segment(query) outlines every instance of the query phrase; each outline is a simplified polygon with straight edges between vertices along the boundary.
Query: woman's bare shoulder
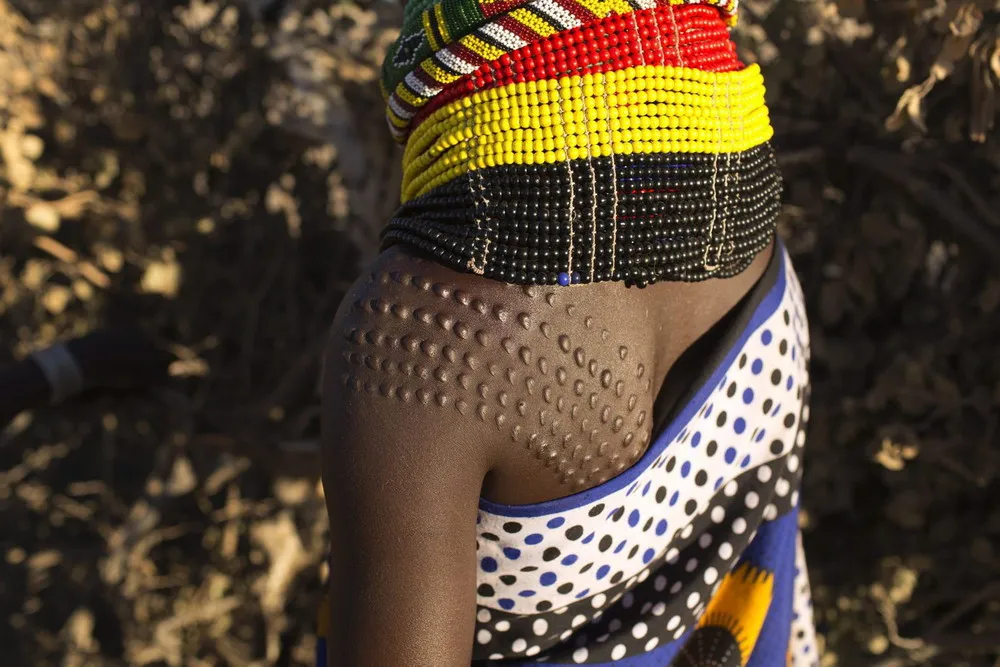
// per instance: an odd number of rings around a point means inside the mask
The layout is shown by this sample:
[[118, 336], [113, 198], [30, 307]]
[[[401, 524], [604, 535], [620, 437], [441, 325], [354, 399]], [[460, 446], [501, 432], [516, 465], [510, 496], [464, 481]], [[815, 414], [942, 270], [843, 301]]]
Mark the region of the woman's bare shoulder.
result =
[[615, 295], [615, 285], [590, 285], [580, 288], [516, 286], [449, 269], [399, 248], [383, 252], [347, 294], [337, 317], [327, 366], [344, 393], [344, 405], [365, 403], [370, 409], [424, 412], [420, 421], [445, 431], [461, 431], [483, 443], [492, 456], [493, 490], [498, 498], [513, 500], [562, 495], [599, 483], [624, 469], [640, 456], [649, 440], [652, 371], [649, 351], [656, 332], [636, 319], [636, 308]]

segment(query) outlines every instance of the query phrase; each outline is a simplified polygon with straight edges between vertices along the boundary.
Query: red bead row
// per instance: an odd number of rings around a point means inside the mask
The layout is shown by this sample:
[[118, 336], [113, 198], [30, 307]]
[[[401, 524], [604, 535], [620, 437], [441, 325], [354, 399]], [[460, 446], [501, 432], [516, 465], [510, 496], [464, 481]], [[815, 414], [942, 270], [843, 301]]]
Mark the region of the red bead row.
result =
[[[613, 14], [597, 22], [559, 33], [530, 43], [526, 46], [484, 64], [471, 74], [446, 87], [419, 112], [413, 122], [413, 128], [438, 108], [478, 91], [520, 82], [618, 70], [641, 65], [670, 65], [715, 72], [736, 71], [745, 67], [738, 58], [725, 21], [716, 9], [698, 5], [664, 6], [624, 14]], [[512, 19], [503, 21], [503, 26], [527, 41], [538, 37]]]

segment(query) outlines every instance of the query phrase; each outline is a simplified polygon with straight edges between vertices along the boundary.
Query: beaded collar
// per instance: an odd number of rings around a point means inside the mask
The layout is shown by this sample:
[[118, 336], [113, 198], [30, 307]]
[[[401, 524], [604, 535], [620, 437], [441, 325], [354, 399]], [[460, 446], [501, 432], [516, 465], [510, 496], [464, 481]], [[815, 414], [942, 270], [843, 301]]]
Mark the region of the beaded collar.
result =
[[418, 247], [450, 267], [513, 283], [563, 285], [613, 280], [640, 286], [663, 280], [693, 281], [739, 274], [771, 240], [780, 203], [781, 180], [770, 144], [772, 133], [760, 70], [740, 63], [728, 35], [736, 0], [709, 2], [610, 0], [442, 0], [432, 3], [415, 0], [408, 6], [405, 31], [390, 51], [384, 69], [390, 127], [405, 146], [402, 207], [383, 232], [384, 245], [402, 242]]

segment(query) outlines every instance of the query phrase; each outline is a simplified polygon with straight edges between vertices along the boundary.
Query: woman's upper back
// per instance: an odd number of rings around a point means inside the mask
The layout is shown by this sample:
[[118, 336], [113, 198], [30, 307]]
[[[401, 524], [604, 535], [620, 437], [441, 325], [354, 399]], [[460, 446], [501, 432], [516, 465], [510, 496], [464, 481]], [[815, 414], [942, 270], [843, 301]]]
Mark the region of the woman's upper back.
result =
[[[445, 268], [399, 247], [384, 252], [347, 295], [336, 319], [327, 370], [352, 397], [341, 402], [341, 410], [384, 415], [384, 447], [405, 433], [395, 433], [390, 417], [396, 410], [417, 414], [420, 427], [443, 443], [459, 438], [473, 439], [488, 464], [482, 495], [493, 501], [516, 504], [549, 500], [596, 486], [622, 472], [642, 456], [650, 442], [654, 421], [654, 405], [676, 361], [732, 309], [762, 273], [770, 253], [763, 253], [749, 270], [735, 278], [697, 283], [662, 283], [642, 289], [626, 288], [617, 282], [564, 287], [515, 286]], [[690, 374], [679, 369], [670, 376], [672, 385], [684, 386]]]

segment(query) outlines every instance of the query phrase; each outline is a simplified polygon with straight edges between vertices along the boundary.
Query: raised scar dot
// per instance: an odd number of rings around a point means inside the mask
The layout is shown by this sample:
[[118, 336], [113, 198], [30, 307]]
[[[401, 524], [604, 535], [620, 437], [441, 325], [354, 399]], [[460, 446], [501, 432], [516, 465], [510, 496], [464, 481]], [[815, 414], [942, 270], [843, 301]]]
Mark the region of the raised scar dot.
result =
[[518, 413], [523, 417], [526, 413], [527, 407], [527, 403], [522, 400], [517, 402], [516, 408]]
[[471, 369], [475, 371], [478, 366], [478, 359], [469, 353], [465, 353], [463, 356], [463, 361], [466, 366]]
[[495, 422], [498, 429], [502, 429], [502, 428], [506, 420], [506, 416], [502, 413], [498, 413], [495, 418]]
[[499, 374], [500, 370], [499, 366], [495, 363], [491, 362], [488, 367], [489, 372], [491, 376], [495, 377]]
[[377, 371], [379, 362], [378, 358], [371, 355], [366, 355], [364, 361], [365, 366], [372, 370]]
[[438, 349], [436, 344], [430, 341], [423, 341], [420, 346], [422, 352], [427, 356], [431, 358], [435, 357], [437, 353]]
[[551, 325], [545, 322], [541, 322], [539, 326], [540, 332], [547, 338], [551, 337], [552, 333], [552, 329]]
[[537, 365], [539, 370], [543, 374], [547, 374], [548, 369], [548, 365], [547, 360], [543, 357], [539, 357]]
[[430, 372], [428, 368], [419, 364], [414, 367], [414, 373], [422, 379], [428, 379]]
[[608, 423], [611, 415], [611, 410], [610, 406], [605, 406], [601, 411], [600, 416], [602, 423]]
[[412, 375], [414, 372], [414, 364], [410, 361], [406, 360], [406, 361], [401, 362], [399, 367], [402, 372], [406, 375]]
[[366, 381], [364, 384], [364, 388], [366, 392], [374, 394], [377, 390], [377, 386], [374, 382], [370, 381]]
[[555, 293], [551, 292], [550, 292], [546, 294], [545, 299], [547, 303], [549, 306], [553, 306], [555, 301], [556, 297]]
[[405, 403], [410, 401], [412, 398], [412, 394], [410, 390], [405, 387], [401, 386], [397, 389], [396, 394], [399, 399]]
[[461, 290], [455, 290], [454, 295], [455, 300], [459, 303], [464, 306], [469, 306], [471, 302], [471, 296], [467, 293]]
[[425, 277], [418, 277], [413, 280], [413, 284], [420, 289], [427, 291], [431, 289], [433, 282], [429, 279]]
[[502, 323], [506, 323], [509, 318], [509, 312], [501, 306], [498, 305], [493, 308], [493, 317]]
[[549, 416], [549, 412], [546, 410], [540, 410], [539, 413], [539, 422], [541, 426], [544, 426], [548, 420]]
[[525, 381], [525, 387], [530, 395], [533, 395], [535, 383], [534, 379], [529, 377]]
[[525, 365], [529, 365], [532, 360], [532, 355], [531, 350], [527, 347], [521, 347], [518, 352], [518, 355], [520, 359]]
[[559, 346], [562, 351], [568, 353], [570, 350], [571, 344], [569, 336], [565, 334], [559, 336], [558, 341]]
[[434, 370], [434, 378], [440, 382], [447, 382], [449, 378], [448, 371], [442, 367], [439, 367]]
[[574, 315], [576, 310], [576, 306], [572, 304], [568, 304], [566, 307], [566, 311], [567, 315], [572, 316]]
[[548, 403], [552, 403], [552, 391], [550, 386], [545, 386], [542, 391], [543, 399]]
[[446, 330], [452, 327], [454, 323], [454, 318], [449, 315], [445, 313], [441, 313], [437, 315], [436, 319], [438, 326], [445, 330]]
[[591, 409], [596, 409], [597, 401], [598, 403], [598, 398], [597, 393], [591, 393], [588, 402]]
[[620, 359], [624, 361], [627, 357], [628, 353], [628, 351], [627, 347], [623, 345], [619, 349], [619, 353]]
[[601, 336], [602, 340], [605, 341], [609, 338], [609, 331], [606, 329], [602, 329]]
[[489, 386], [485, 383], [480, 383], [477, 388], [478, 393], [483, 399], [487, 398], [489, 391]]
[[603, 387], [605, 388], [609, 388], [611, 384], [612, 378], [611, 372], [606, 369], [601, 374], [600, 380]]
[[501, 346], [508, 354], [512, 354], [514, 350], [515, 345], [513, 339], [506, 337], [501, 340]]
[[509, 401], [508, 394], [504, 391], [500, 391], [497, 395], [497, 401], [501, 406], [506, 407]]
[[438, 405], [442, 407], [446, 406], [449, 400], [447, 395], [443, 393], [437, 393], [435, 396], [435, 400]]
[[459, 322], [454, 325], [453, 331], [459, 338], [463, 339], [467, 339], [469, 335], [469, 326], [462, 322]]
[[624, 436], [623, 442], [623, 446], [626, 447], [630, 446], [634, 439], [634, 435], [631, 431]]
[[526, 295], [531, 298], [537, 298], [539, 294], [539, 287], [532, 285], [524, 286], [523, 290]]
[[584, 384], [582, 380], [576, 380], [574, 383], [574, 391], [577, 396], [582, 396], [584, 389]]
[[444, 346], [442, 349], [442, 355], [450, 362], [455, 362], [457, 355], [455, 349], [449, 346]]
[[478, 299], [474, 299], [471, 304], [473, 310], [480, 314], [486, 314], [488, 310], [488, 306], [482, 301]]
[[588, 365], [588, 369], [589, 373], [593, 378], [597, 375], [598, 365], [597, 361], [592, 359]]
[[582, 347], [578, 347], [574, 352], [574, 361], [580, 368], [584, 367], [586, 360], [585, 356], [585, 352]]
[[642, 364], [638, 364], [637, 371], [637, 378], [640, 379], [642, 378], [645, 372], [645, 366]]
[[597, 451], [599, 456], [604, 456], [606, 455], [610, 445], [607, 441], [603, 441], [598, 447]]
[[616, 396], [620, 397], [623, 395], [624, 385], [623, 381], [620, 380], [615, 383], [615, 392]]
[[513, 369], [508, 368], [506, 372], [506, 378], [509, 384], [514, 384], [516, 375]]
[[384, 372], [391, 372], [393, 369], [393, 362], [389, 359], [384, 359], [381, 364], [381, 370]]
[[556, 371], [555, 375], [558, 383], [561, 385], [565, 384], [567, 380], [567, 372], [565, 368], [559, 367]]
[[431, 324], [433, 319], [430, 312], [423, 308], [418, 308], [413, 311], [413, 318], [425, 324]]
[[624, 421], [622, 416], [616, 416], [612, 423], [612, 430], [614, 433], [618, 433], [621, 431]]
[[487, 334], [483, 330], [478, 330], [475, 335], [476, 340], [481, 346], [486, 347], [489, 343], [489, 338]]
[[584, 321], [585, 325], [587, 328], [591, 328], [593, 324], [593, 317], [591, 316], [587, 316]]
[[637, 425], [641, 427], [644, 423], [646, 419], [646, 412], [644, 411], [640, 411], [640, 412], [637, 419]]
[[468, 374], [464, 373], [460, 373], [457, 377], [457, 380], [464, 389], [468, 389], [470, 384], [470, 379]]
[[570, 411], [570, 415], [572, 419], [576, 419], [578, 415], [579, 411], [579, 407], [576, 403], [571, 407]]
[[519, 440], [523, 430], [521, 426], [516, 423], [512, 428], [511, 434], [512, 438], [515, 442]]
[[457, 411], [461, 414], [465, 415], [468, 411], [468, 403], [462, 399], [457, 399], [454, 403]]
[[482, 421], [486, 421], [488, 414], [488, 408], [484, 403], [480, 403], [477, 408], [477, 414]]
[[390, 397], [394, 392], [395, 388], [392, 384], [388, 383], [382, 383], [379, 387], [380, 394], [384, 397]]
[[521, 326], [526, 330], [530, 328], [530, 316], [526, 313], [521, 312], [518, 316], [518, 321]]
[[628, 410], [633, 411], [637, 403], [637, 397], [635, 394], [631, 394], [628, 399], [627, 404]]
[[433, 290], [435, 294], [439, 297], [444, 298], [448, 298], [451, 294], [451, 289], [447, 286], [438, 282], [433, 285]]
[[415, 393], [416, 396], [419, 402], [425, 405], [429, 404], [431, 397], [431, 393], [423, 388], [419, 388]]

